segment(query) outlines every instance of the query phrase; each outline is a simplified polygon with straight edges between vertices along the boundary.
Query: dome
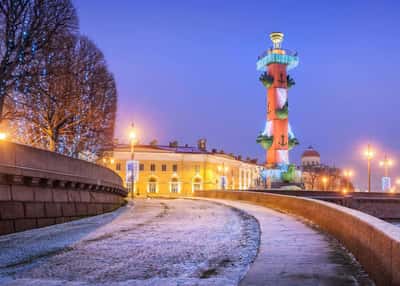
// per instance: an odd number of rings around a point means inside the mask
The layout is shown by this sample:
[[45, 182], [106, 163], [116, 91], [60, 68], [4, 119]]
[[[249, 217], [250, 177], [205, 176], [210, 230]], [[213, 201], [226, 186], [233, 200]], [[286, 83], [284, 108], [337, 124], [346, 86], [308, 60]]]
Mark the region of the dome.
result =
[[317, 151], [312, 148], [312, 146], [309, 146], [308, 149], [306, 149], [303, 153], [301, 157], [303, 158], [306, 157], [320, 157], [320, 155]]

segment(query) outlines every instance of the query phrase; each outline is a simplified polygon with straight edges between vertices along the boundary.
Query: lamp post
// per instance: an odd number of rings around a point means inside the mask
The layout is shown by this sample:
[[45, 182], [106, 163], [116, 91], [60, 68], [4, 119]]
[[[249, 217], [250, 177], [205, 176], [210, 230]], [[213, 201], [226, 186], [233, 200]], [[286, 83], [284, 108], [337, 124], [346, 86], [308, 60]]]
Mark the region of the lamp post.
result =
[[225, 186], [226, 182], [225, 174], [228, 169], [227, 165], [226, 167], [223, 161], [222, 166], [220, 164], [218, 167], [218, 171], [223, 174], [222, 175], [220, 179], [222, 180], [220, 181], [224, 183], [222, 184], [221, 185], [222, 189], [225, 190]]
[[353, 171], [351, 170], [344, 170], [343, 174], [346, 179], [346, 189], [350, 189], [350, 180], [353, 175]]
[[136, 142], [137, 136], [135, 130], [134, 125], [132, 122], [131, 128], [130, 135], [129, 133], [130, 144], [131, 160], [132, 164], [131, 177], [131, 194], [132, 200], [134, 197], [134, 183], [135, 185], [134, 178], [134, 147]]
[[393, 162], [390, 158], [389, 159], [385, 153], [384, 160], [379, 162], [379, 165], [384, 168], [384, 176], [382, 179], [382, 191], [387, 191], [387, 190], [391, 191], [391, 186], [389, 174], [389, 166], [390, 168], [393, 164]]
[[379, 165], [384, 168], [384, 175], [385, 177], [389, 177], [389, 166], [390, 168], [393, 164], [393, 161], [391, 159], [387, 158], [387, 156], [385, 153], [384, 160], [379, 162]]
[[327, 189], [327, 185], [328, 179], [325, 175], [322, 179], [322, 180], [324, 187], [325, 192]]
[[368, 144], [367, 148], [364, 153], [364, 154], [367, 159], [368, 177], [368, 192], [371, 192], [371, 161], [374, 155], [374, 153], [372, 149], [371, 148], [370, 144]]

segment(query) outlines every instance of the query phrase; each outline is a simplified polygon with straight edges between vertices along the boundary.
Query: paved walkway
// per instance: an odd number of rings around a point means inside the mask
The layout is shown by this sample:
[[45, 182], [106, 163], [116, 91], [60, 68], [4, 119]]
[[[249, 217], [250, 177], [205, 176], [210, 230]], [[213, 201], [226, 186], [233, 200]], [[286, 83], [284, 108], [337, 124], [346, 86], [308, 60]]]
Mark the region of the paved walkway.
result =
[[267, 285], [373, 285], [361, 268], [335, 240], [293, 217], [262, 207], [241, 202], [192, 200], [154, 200], [136, 200], [135, 207], [131, 204], [112, 213], [53, 226], [0, 237], [0, 285], [17, 285], [86, 286], [90, 285], [119, 286], [234, 286], [240, 282], [240, 286]]
[[261, 232], [261, 242], [259, 252], [256, 259], [240, 284], [241, 286], [270, 285], [276, 286], [283, 285], [374, 285], [359, 265], [336, 240], [327, 235], [322, 233], [317, 229], [291, 216], [268, 209], [264, 207], [236, 201], [212, 200], [241, 209], [256, 217], [260, 224]]
[[249, 265], [256, 257], [259, 243], [260, 231], [256, 219], [236, 209], [206, 201], [178, 199], [172, 200], [150, 199], [135, 201], [135, 205], [131, 204], [112, 213], [52, 226], [4, 236], [0, 236], [0, 285], [17, 285], [86, 286], [90, 285], [119, 286], [235, 286], [245, 274]]

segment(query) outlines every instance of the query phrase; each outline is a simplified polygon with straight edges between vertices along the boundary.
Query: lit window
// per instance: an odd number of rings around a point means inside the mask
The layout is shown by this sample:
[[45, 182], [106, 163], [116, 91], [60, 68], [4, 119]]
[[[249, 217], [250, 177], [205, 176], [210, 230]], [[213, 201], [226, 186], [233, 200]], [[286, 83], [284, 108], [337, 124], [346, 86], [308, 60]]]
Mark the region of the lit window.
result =
[[199, 165], [195, 165], [195, 173], [199, 173], [200, 171], [200, 166]]
[[166, 172], [165, 171], [167, 170], [167, 168], [166, 164], [162, 164], [162, 171]]
[[170, 191], [173, 193], [178, 193], [179, 191], [179, 183], [177, 178], [172, 178], [171, 182]]
[[153, 177], [149, 179], [148, 186], [148, 192], [151, 193], [156, 193], [157, 191], [157, 180]]
[[193, 184], [193, 191], [196, 191], [201, 190], [202, 186], [201, 185], [201, 179], [197, 177], [197, 178], [194, 179]]

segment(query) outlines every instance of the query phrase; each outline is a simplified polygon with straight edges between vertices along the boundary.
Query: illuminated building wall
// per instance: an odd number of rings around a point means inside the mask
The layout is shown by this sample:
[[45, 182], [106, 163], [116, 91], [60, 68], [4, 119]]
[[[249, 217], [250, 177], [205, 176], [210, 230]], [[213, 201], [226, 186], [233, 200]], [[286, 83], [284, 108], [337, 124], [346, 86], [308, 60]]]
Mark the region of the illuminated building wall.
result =
[[[135, 188], [135, 195], [141, 197], [170, 197], [191, 196], [194, 190], [241, 189], [248, 189], [254, 187], [259, 176], [261, 166], [245, 161], [239, 160], [227, 154], [215, 153], [204, 150], [200, 150], [196, 147], [179, 147], [140, 145], [135, 147], [135, 153], [134, 158], [139, 161], [139, 174], [138, 179], [134, 186]], [[120, 145], [104, 152], [104, 156], [99, 161], [99, 163], [109, 167], [121, 176], [126, 183], [126, 163], [131, 157], [129, 145]]]

